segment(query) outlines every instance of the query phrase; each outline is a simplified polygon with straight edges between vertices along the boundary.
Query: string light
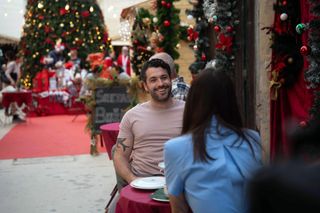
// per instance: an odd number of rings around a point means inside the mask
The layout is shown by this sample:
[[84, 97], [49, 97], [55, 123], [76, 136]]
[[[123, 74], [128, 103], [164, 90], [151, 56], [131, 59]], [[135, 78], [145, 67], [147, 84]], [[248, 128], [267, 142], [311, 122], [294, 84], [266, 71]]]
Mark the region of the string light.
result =
[[95, 9], [91, 6], [89, 9], [90, 12], [93, 12], [94, 10]]
[[130, 24], [128, 20], [126, 20], [120, 23], [120, 28], [119, 33], [121, 37], [121, 40], [126, 41], [128, 41], [130, 38], [131, 37]]
[[41, 9], [45, 6], [41, 3], [43, 2], [39, 2], [37, 6], [40, 10]]

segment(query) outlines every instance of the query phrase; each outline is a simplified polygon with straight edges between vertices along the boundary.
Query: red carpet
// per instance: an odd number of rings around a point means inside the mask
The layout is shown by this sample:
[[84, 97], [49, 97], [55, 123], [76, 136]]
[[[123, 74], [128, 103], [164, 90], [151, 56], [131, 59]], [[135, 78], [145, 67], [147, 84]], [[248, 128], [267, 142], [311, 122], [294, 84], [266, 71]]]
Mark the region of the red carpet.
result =
[[37, 157], [59, 156], [66, 155], [90, 154], [90, 133], [85, 131], [86, 119], [87, 119], [85, 115], [81, 115], [73, 122], [74, 115], [62, 115], [60, 116], [55, 116], [35, 117], [28, 119], [28, 122], [23, 124], [18, 124], [6, 135], [0, 141], [0, 159], [30, 158]]

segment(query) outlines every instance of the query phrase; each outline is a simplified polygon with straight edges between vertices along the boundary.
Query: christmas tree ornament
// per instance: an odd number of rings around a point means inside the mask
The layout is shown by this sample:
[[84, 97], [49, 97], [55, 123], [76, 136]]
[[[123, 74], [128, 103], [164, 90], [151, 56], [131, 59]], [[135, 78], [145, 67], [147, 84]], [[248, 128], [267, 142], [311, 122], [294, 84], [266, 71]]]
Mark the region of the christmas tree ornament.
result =
[[230, 33], [233, 31], [233, 27], [231, 26], [227, 26], [226, 29], [227, 32]]
[[298, 34], [302, 34], [306, 29], [307, 28], [305, 24], [304, 23], [300, 23], [296, 25], [296, 31]]
[[194, 18], [190, 13], [188, 16], [187, 14], [187, 19], [190, 20], [192, 20]]
[[166, 1], [162, 0], [164, 1], [161, 1], [161, 4], [164, 8], [166, 5]]
[[164, 24], [165, 27], [169, 27], [171, 23], [169, 22], [171, 21], [165, 20], [163, 24]]
[[194, 50], [198, 50], [198, 46], [196, 45], [194, 45], [193, 48]]
[[202, 52], [201, 59], [202, 61], [206, 61], [206, 55], [203, 53]]
[[169, 1], [166, 5], [166, 6], [168, 9], [172, 6], [170, 2]]
[[280, 16], [280, 20], [282, 21], [286, 21], [288, 19], [288, 15], [286, 13], [282, 13]]
[[215, 15], [211, 18], [213, 18], [213, 21], [217, 21], [218, 17], [219, 16]]
[[306, 127], [307, 126], [307, 122], [305, 121], [301, 121], [299, 124], [300, 127]]
[[155, 17], [151, 20], [153, 20], [153, 23], [157, 23], [158, 22], [158, 18], [156, 17]]
[[310, 50], [310, 48], [308, 46], [304, 45], [300, 48], [300, 51], [301, 55], [305, 55], [304, 56], [309, 54]]
[[216, 25], [215, 27], [214, 25], [214, 31], [218, 33], [218, 32], [222, 31], [221, 30], [220, 26]]
[[282, 4], [284, 6], [288, 5], [287, 4], [287, 1], [283, 1]]

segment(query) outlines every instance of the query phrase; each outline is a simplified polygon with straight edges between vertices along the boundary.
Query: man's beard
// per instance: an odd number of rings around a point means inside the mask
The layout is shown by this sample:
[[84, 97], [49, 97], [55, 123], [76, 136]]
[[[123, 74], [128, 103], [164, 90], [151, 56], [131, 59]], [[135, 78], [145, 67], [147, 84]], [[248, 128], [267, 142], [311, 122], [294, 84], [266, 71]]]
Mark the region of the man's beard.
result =
[[[171, 96], [171, 87], [170, 85], [166, 85], [160, 88], [154, 89], [151, 91], [150, 90], [150, 94], [152, 98], [153, 99], [158, 102], [166, 102]], [[162, 90], [160, 89], [167, 89], [166, 94], [162, 95], [160, 95], [158, 94], [158, 90]]]

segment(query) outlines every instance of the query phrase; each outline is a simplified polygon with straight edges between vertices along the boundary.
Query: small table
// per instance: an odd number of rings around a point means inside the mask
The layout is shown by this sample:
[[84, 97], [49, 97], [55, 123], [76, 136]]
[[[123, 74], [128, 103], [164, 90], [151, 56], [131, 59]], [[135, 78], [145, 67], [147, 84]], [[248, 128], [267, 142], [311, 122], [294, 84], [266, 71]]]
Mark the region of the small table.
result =
[[2, 104], [4, 108], [8, 108], [9, 107], [11, 103], [15, 102], [20, 106], [24, 103], [28, 106], [30, 106], [32, 102], [32, 95], [31, 91], [17, 91], [15, 92], [4, 92], [2, 93], [3, 97]]
[[129, 185], [128, 185], [122, 189], [120, 193], [120, 197], [117, 203], [116, 208], [116, 213], [142, 213], [140, 212], [147, 213], [171, 213], [170, 203], [168, 202], [161, 202], [155, 201], [150, 198], [150, 195], [156, 190], [141, 190], [133, 188]]
[[120, 123], [116, 122], [118, 123], [112, 123], [101, 125], [100, 128], [105, 146], [110, 160], [112, 159], [112, 155], [111, 150], [112, 152], [112, 148], [116, 143], [119, 131], [119, 127]]

